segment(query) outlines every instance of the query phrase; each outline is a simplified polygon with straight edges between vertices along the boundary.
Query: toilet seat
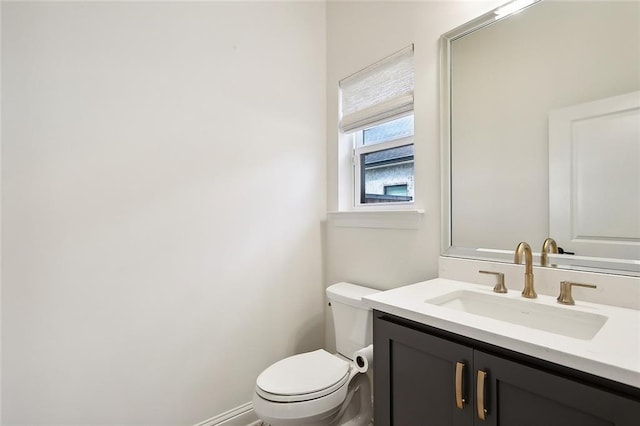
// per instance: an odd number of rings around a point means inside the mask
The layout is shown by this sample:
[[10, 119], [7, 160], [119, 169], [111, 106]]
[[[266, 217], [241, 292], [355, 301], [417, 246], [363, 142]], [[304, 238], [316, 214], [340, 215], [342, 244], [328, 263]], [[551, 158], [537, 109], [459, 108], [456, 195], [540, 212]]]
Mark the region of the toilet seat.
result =
[[256, 382], [256, 394], [268, 401], [289, 403], [307, 401], [324, 397], [337, 391], [348, 383], [351, 375], [351, 364], [321, 349], [315, 351], [292, 356], [277, 362], [266, 369], [261, 373]]

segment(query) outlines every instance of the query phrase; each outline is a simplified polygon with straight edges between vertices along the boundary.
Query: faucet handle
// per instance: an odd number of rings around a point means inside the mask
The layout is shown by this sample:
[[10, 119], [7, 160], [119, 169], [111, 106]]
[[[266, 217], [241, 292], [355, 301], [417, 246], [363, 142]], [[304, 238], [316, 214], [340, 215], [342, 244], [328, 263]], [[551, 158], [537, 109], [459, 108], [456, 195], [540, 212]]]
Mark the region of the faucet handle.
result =
[[505, 287], [504, 273], [483, 270], [479, 270], [479, 273], [495, 275], [497, 278], [497, 282], [492, 290], [497, 293], [507, 293], [508, 291], [506, 285]]
[[588, 284], [577, 283], [568, 281], [562, 281], [560, 284], [560, 293], [557, 299], [557, 303], [568, 305], [575, 305], [575, 301], [572, 296], [572, 286], [584, 287], [589, 288], [597, 288], [596, 285]]

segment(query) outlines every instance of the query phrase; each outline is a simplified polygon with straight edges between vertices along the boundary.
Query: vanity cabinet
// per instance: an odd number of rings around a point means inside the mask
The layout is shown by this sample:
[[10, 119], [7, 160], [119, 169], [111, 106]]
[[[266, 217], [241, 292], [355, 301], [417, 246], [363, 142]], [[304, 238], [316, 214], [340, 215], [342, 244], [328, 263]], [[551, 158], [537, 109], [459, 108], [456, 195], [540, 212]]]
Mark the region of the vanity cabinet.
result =
[[459, 426], [464, 425], [511, 426], [635, 426], [640, 424], [640, 392], [634, 388], [622, 389], [607, 386], [606, 381], [589, 381], [587, 375], [561, 367], [556, 371], [551, 367], [506, 350], [376, 311], [374, 321], [374, 418], [376, 426]]

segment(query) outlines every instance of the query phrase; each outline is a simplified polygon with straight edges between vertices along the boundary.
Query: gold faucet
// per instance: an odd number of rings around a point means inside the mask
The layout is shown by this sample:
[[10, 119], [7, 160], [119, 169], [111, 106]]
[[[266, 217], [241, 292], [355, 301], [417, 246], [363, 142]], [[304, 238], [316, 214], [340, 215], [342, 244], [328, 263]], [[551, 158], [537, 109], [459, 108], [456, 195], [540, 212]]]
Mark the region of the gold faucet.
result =
[[526, 298], [538, 298], [534, 288], [533, 263], [531, 246], [525, 242], [520, 242], [517, 247], [515, 252], [514, 263], [521, 264], [523, 252], [524, 253], [525, 261], [524, 288], [521, 295]]
[[493, 289], [493, 292], [498, 293], [505, 293], [509, 292], [505, 284], [504, 273], [483, 270], [479, 270], [479, 273], [495, 275], [497, 277], [497, 281]]
[[546, 238], [543, 243], [541, 254], [541, 266], [548, 266], [548, 253], [553, 253], [558, 254], [558, 247], [556, 241], [552, 238]]
[[578, 283], [566, 281], [562, 281], [560, 285], [560, 293], [557, 299], [557, 303], [568, 305], [575, 305], [575, 301], [572, 296], [572, 287], [575, 286], [590, 288], [597, 288], [596, 285]]

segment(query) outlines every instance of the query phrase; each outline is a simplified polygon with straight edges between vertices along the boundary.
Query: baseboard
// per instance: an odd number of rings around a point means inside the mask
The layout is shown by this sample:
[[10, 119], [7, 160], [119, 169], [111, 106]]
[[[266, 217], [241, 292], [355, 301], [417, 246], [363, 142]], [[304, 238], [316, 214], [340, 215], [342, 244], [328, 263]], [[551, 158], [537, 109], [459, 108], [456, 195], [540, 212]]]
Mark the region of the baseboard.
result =
[[252, 403], [249, 402], [212, 418], [199, 423], [193, 426], [249, 426], [258, 423], [259, 420], [254, 412]]

